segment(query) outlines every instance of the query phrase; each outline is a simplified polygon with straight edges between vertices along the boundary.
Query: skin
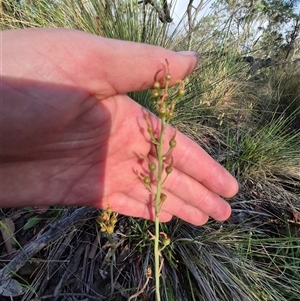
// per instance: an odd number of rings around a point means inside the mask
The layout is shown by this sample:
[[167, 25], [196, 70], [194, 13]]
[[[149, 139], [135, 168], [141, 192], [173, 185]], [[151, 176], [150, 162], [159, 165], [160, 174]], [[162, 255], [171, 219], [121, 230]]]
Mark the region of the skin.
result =
[[[0, 203], [2, 207], [63, 205], [64, 206], [90, 206], [104, 209], [110, 206], [113, 210], [122, 214], [149, 219], [154, 218], [152, 201], [147, 190], [137, 176], [136, 171], [147, 173], [147, 163], [140, 158], [140, 154], [154, 158], [145, 120], [146, 110], [125, 95], [125, 92], [143, 90], [152, 87], [155, 73], [162, 68], [158, 76], [161, 82], [166, 70], [165, 58], [170, 62], [171, 85], [178, 79], [183, 79], [193, 71], [198, 61], [194, 53], [189, 52], [177, 53], [155, 46], [103, 38], [78, 31], [63, 29], [28, 29], [5, 31], [1, 32], [2, 64], [1, 75], [1, 157], [0, 166], [1, 184]], [[164, 186], [164, 192], [168, 197], [160, 214], [160, 221], [168, 221], [174, 215], [195, 225], [203, 225], [210, 216], [217, 220], [226, 220], [231, 214], [230, 205], [220, 197], [231, 197], [236, 194], [238, 187], [236, 180], [221, 166], [216, 162], [199, 146], [181, 133], [176, 132], [177, 145], [173, 152], [174, 169]], [[159, 130], [159, 123], [156, 117], [150, 114], [149, 118], [155, 132]], [[167, 140], [172, 137], [174, 130], [169, 126], [166, 133]]]

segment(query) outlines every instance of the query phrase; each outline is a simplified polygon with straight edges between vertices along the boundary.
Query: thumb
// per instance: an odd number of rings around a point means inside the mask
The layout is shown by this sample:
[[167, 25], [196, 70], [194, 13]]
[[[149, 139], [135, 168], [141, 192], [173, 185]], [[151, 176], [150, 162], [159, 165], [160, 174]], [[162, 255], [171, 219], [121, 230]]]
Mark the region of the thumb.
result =
[[[4, 75], [46, 82], [75, 86], [101, 98], [133, 91], [142, 90], [152, 87], [155, 73], [161, 69], [166, 71], [166, 59], [168, 60], [172, 77], [171, 84], [178, 79], [183, 79], [194, 70], [198, 61], [197, 55], [193, 52], [181, 52], [177, 53], [157, 46], [133, 42], [110, 39], [86, 33], [81, 31], [59, 28], [49, 28], [45, 29], [28, 29], [4, 31], [3, 36], [4, 45], [3, 52], [10, 60], [4, 61]], [[166, 73], [160, 72], [158, 80]]]
[[156, 46], [138, 43], [101, 38], [98, 42], [99, 51], [95, 59], [98, 63], [97, 65], [102, 67], [98, 72], [98, 76], [105, 76], [101, 82], [106, 82], [110, 93], [116, 93], [120, 94], [132, 91], [144, 90], [153, 87], [154, 77], [157, 72], [161, 70], [157, 75], [159, 81], [161, 81], [167, 72], [167, 65], [166, 60], [168, 60], [171, 77], [171, 85], [175, 83], [177, 79], [183, 79], [193, 71], [198, 62], [197, 54], [193, 52], [176, 52]]
[[[104, 98], [116, 94], [122, 94], [128, 92], [148, 89], [153, 86], [155, 74], [160, 70], [163, 70], [158, 75], [158, 80], [161, 80], [167, 70], [166, 61], [168, 61], [172, 78], [170, 84], [174, 84], [179, 79], [183, 79], [193, 71], [198, 62], [198, 55], [194, 52], [176, 52], [157, 46], [127, 41], [115, 40], [75, 31], [66, 30], [68, 33], [70, 43], [80, 40], [80, 55], [76, 55], [76, 47], [72, 47], [72, 56], [77, 57], [77, 61], [80, 67], [74, 70], [79, 86], [84, 83], [86, 89], [100, 98]], [[70, 35], [75, 35], [76, 37], [70, 39]]]

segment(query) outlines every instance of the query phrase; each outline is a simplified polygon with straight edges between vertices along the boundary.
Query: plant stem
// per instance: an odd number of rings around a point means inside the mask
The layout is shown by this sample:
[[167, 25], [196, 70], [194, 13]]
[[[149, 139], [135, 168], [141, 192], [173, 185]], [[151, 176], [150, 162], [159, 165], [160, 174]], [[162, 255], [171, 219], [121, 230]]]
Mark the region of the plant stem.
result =
[[163, 152], [164, 138], [166, 123], [165, 117], [161, 117], [161, 128], [159, 140], [159, 143], [157, 147], [158, 168], [157, 177], [157, 188], [155, 200], [155, 242], [154, 246], [155, 266], [155, 285], [156, 297], [156, 301], [161, 301], [160, 294], [160, 259], [159, 240], [160, 230], [159, 213], [161, 208], [160, 204], [161, 200], [162, 184], [163, 162]]

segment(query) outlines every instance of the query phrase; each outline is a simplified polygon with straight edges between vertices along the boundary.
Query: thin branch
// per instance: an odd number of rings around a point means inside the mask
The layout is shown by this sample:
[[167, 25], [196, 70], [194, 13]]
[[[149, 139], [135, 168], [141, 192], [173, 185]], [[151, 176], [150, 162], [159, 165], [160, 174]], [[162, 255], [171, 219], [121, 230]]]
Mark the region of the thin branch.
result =
[[[191, 46], [195, 27], [196, 19], [203, 5], [203, 0], [201, 1], [200, 2], [196, 8], [193, 5], [194, 0], [190, 0], [186, 10], [188, 21], [188, 50], [191, 50]], [[193, 9], [196, 11], [192, 12], [192, 10]]]
[[158, 5], [155, 0], [144, 0], [142, 1], [138, 1], [138, 5], [139, 4], [145, 3], [143, 4], [145, 5], [149, 4], [152, 5], [156, 12], [157, 12], [159, 20], [163, 23], [171, 23], [173, 20], [170, 15], [170, 10], [168, 4], [166, 0], [163, 0], [162, 6]]
[[12, 277], [20, 268], [24, 266], [26, 262], [32, 258], [35, 254], [44, 248], [51, 243], [59, 238], [77, 223], [84, 218], [92, 216], [96, 214], [99, 210], [92, 208], [83, 207], [77, 209], [70, 215], [62, 219], [54, 225], [50, 225], [48, 230], [38, 237], [33, 241], [27, 244], [25, 247], [18, 251], [16, 255], [5, 267], [0, 270], [0, 284]]

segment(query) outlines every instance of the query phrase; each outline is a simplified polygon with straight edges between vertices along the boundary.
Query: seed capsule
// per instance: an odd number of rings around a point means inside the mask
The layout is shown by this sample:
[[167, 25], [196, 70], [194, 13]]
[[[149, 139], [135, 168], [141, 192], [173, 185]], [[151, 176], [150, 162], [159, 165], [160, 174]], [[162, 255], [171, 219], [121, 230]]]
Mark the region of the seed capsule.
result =
[[110, 220], [111, 225], [113, 225], [114, 226], [117, 222], [117, 218], [116, 217], [112, 217]]
[[98, 223], [107, 222], [109, 220], [109, 216], [107, 212], [105, 210], [101, 215], [97, 217], [97, 221]]
[[178, 92], [177, 93], [179, 97], [183, 97], [185, 94], [185, 90], [183, 89], [178, 89]]
[[169, 146], [172, 148], [176, 147], [176, 143], [177, 144], [175, 139], [171, 139], [169, 142]]
[[167, 112], [165, 108], [161, 108], [159, 111], [159, 116], [161, 117], [165, 117], [167, 113]]
[[161, 201], [164, 202], [166, 201], [167, 197], [167, 195], [163, 193], [161, 193], [160, 198]]
[[145, 177], [143, 180], [143, 182], [147, 185], [148, 185], [152, 182], [151, 181], [149, 177]]
[[173, 112], [169, 112], [167, 115], [167, 117], [168, 119], [172, 119], [174, 117], [174, 113]]
[[114, 226], [112, 225], [108, 225], [106, 229], [106, 230], [108, 234], [112, 234], [114, 231]]
[[155, 100], [156, 99], [159, 97], [159, 94], [157, 90], [153, 90], [152, 92], [152, 96]]
[[170, 238], [165, 238], [167, 239], [163, 239], [163, 244], [164, 246], [168, 246], [171, 242]]
[[168, 72], [165, 76], [165, 78], [167, 81], [171, 80], [171, 76]]
[[157, 80], [154, 84], [153, 88], [154, 86], [154, 90], [155, 88], [156, 90], [160, 89], [160, 84]]
[[165, 169], [166, 173], [169, 174], [173, 171], [173, 170], [172, 166], [167, 166]]
[[156, 168], [156, 164], [152, 162], [151, 161], [148, 165], [148, 167], [150, 171], [154, 171]]

